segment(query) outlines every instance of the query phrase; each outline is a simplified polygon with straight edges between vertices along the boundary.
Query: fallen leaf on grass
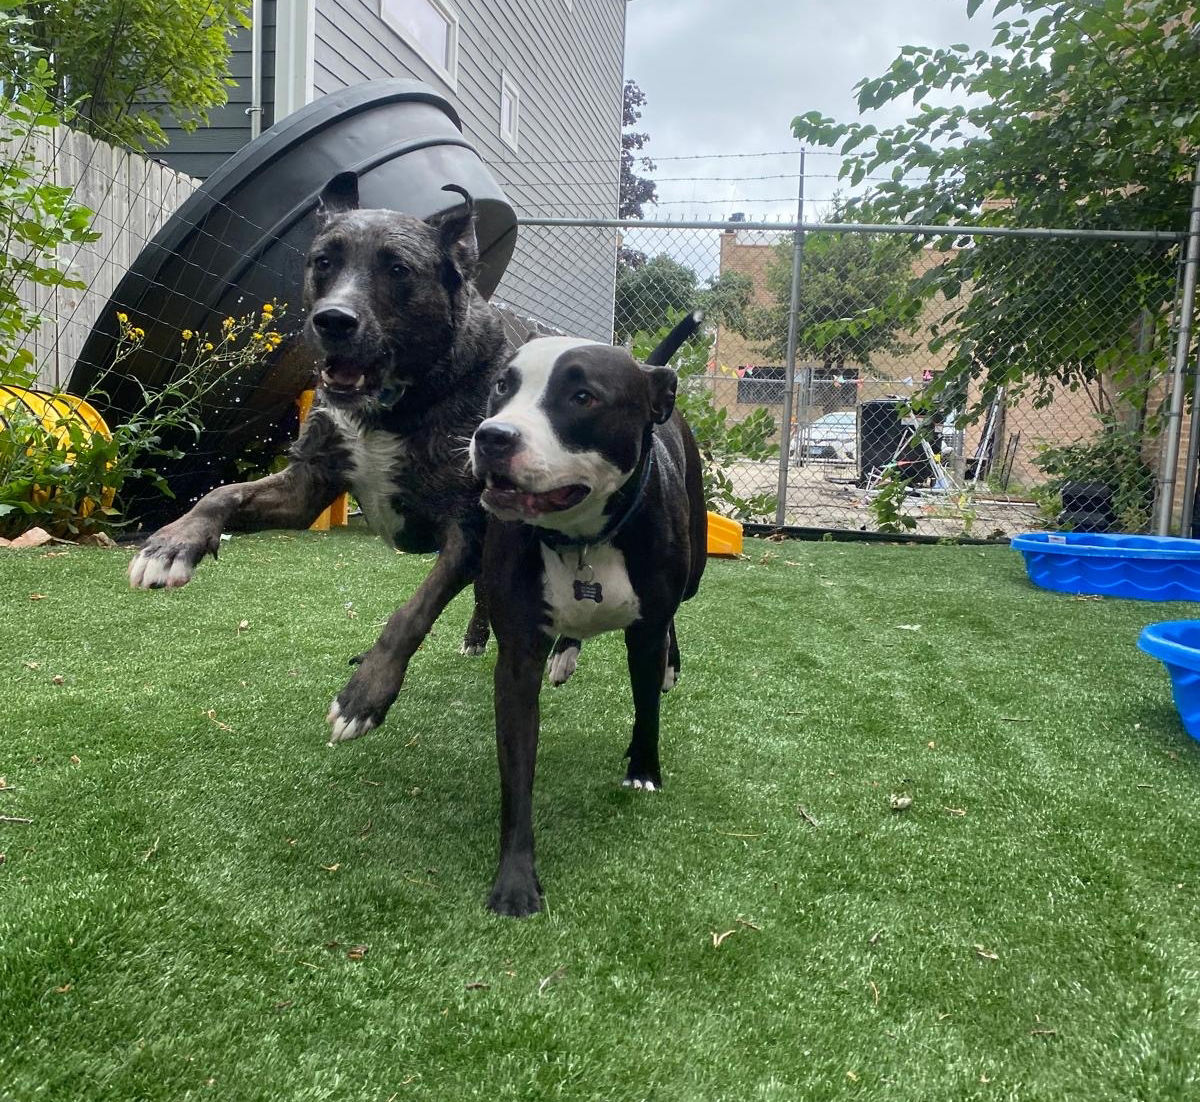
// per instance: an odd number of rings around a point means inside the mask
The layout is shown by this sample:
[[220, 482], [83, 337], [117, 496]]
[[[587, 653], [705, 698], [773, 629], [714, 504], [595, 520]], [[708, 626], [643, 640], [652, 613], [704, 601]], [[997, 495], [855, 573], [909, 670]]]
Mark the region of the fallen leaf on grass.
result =
[[731, 929], [719, 934], [715, 931], [711, 931], [712, 943], [714, 948], [719, 948], [728, 937], [737, 932], [735, 929]]
[[234, 729], [233, 727], [220, 721], [216, 718], [215, 709], [209, 708], [202, 713], [221, 730], [232, 733]]
[[884, 932], [884, 928], [881, 928], [868, 939], [868, 945], [873, 946], [878, 944]]
[[894, 626], [897, 630], [916, 631], [921, 630], [921, 624], [899, 624]]
[[273, 1009], [277, 1011], [282, 1011], [288, 1009], [294, 1004], [292, 1000], [283, 1001], [277, 1002], [273, 1005]]
[[896, 794], [894, 793], [889, 796], [889, 807], [895, 811], [904, 811], [911, 807], [913, 800], [911, 796], [902, 794]]
[[853, 1082], [858, 1082], [859, 1078], [858, 1074], [852, 1070], [848, 1070], [845, 1077]]
[[958, 808], [946, 807], [943, 809], [953, 816], [964, 817], [966, 814], [966, 810]]
[[368, 820], [366, 824], [358, 830], [357, 835], [360, 839], [367, 837], [373, 831], [373, 820]]
[[65, 677], [60, 674], [56, 674], [51, 679], [53, 684], [57, 685], [61, 685], [65, 684]]
[[358, 945], [350, 948], [346, 954], [348, 959], [354, 961], [360, 961], [364, 959], [370, 949], [367, 945]]
[[465, 990], [480, 990], [489, 989], [491, 985], [485, 982], [476, 981], [465, 984]]
[[145, 852], [142, 857], [143, 862], [149, 861], [157, 852], [159, 839], [157, 836], [153, 843]]
[[46, 599], [47, 595], [42, 593], [32, 593], [28, 596], [30, 601], [40, 601]]
[[325, 871], [330, 872], [334, 872], [338, 871], [341, 867], [341, 863], [335, 863], [327, 866], [323, 865], [320, 867]]
[[54, 988], [54, 992], [60, 994], [65, 994], [73, 989], [73, 983], [68, 983], [61, 986]]
[[236, 632], [239, 635], [250, 628], [250, 621], [243, 619], [239, 623]]
[[40, 667], [40, 663], [35, 661], [25, 661], [23, 664], [24, 668], [31, 670], [38, 670]]
[[81, 760], [78, 755], [72, 754], [69, 759], [71, 764], [77, 766], [81, 764]]
[[992, 960], [998, 960], [998, 954], [987, 949], [982, 944], [975, 944], [974, 947], [976, 953], [981, 959]]

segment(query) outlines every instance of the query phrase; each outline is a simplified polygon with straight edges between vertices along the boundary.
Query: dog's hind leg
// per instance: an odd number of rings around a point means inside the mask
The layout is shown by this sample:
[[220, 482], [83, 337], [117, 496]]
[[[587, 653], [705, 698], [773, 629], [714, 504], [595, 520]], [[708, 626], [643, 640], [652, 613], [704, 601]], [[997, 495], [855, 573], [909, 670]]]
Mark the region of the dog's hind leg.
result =
[[331, 705], [327, 718], [331, 726], [329, 745], [359, 737], [380, 724], [402, 686], [409, 661], [446, 605], [478, 575], [481, 550], [478, 537], [456, 526], [450, 529], [433, 568], [408, 601], [390, 617], [376, 644], [365, 656], [350, 680]]
[[459, 652], [465, 656], [478, 656], [484, 654], [490, 634], [488, 605], [484, 591], [480, 581], [476, 579], [474, 586], [474, 608]]
[[673, 617], [668, 629], [666, 666], [662, 682], [661, 691], [665, 693], [671, 690], [678, 682], [681, 666], [681, 658], [677, 640], [675, 625]]
[[565, 683], [573, 674], [577, 667], [578, 659], [582, 646], [582, 641], [571, 637], [561, 636], [556, 640], [546, 666], [547, 678], [552, 686], [557, 687]]
[[667, 625], [638, 623], [625, 630], [627, 658], [635, 710], [632, 738], [626, 753], [629, 763], [623, 785], [652, 792], [662, 786], [659, 753], [659, 722], [660, 702], [668, 649], [664, 644], [668, 633]]

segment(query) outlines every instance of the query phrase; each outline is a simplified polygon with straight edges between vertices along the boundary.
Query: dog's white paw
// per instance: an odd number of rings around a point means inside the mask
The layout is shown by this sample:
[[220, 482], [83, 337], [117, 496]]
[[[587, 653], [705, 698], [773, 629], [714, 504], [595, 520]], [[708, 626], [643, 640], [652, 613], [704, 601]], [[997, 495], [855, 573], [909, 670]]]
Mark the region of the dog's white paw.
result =
[[576, 671], [580, 648], [576, 646], [571, 646], [561, 651], [553, 653], [547, 661], [547, 676], [551, 685], [557, 687], [565, 683]]
[[332, 703], [326, 719], [331, 726], [331, 732], [327, 746], [332, 747], [341, 742], [350, 741], [368, 733], [376, 725], [370, 718], [350, 718], [341, 714], [341, 710], [336, 698]]
[[678, 681], [678, 668], [668, 664], [665, 668], [661, 691], [665, 693], [674, 688]]
[[657, 787], [654, 782], [650, 780], [632, 779], [627, 778], [622, 781], [623, 787], [650, 792], [657, 791]]
[[477, 657], [483, 655], [486, 650], [486, 643], [482, 644], [470, 644], [464, 641], [460, 647], [460, 655], [470, 657]]
[[186, 584], [194, 575], [194, 567], [181, 557], [169, 558], [155, 554], [149, 554], [143, 550], [138, 553], [131, 562], [128, 571], [130, 587], [147, 589], [158, 588], [175, 588]]

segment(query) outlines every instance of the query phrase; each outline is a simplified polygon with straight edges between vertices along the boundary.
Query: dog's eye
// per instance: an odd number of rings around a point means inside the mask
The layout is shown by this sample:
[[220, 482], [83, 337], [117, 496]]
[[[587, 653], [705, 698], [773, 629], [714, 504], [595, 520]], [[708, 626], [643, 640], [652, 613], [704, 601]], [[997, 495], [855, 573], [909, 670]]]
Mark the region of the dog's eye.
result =
[[326, 256], [316, 256], [312, 262], [314, 268], [318, 271], [327, 271], [332, 265], [331, 260]]
[[407, 268], [404, 264], [396, 262], [390, 265], [389, 271], [392, 276], [399, 278], [406, 276], [409, 273]]
[[508, 393], [508, 382], [506, 378], [500, 377], [495, 384], [495, 393], [502, 396]]
[[572, 395], [571, 400], [574, 404], [587, 408], [596, 404], [598, 400], [595, 395], [586, 390], [579, 390]]

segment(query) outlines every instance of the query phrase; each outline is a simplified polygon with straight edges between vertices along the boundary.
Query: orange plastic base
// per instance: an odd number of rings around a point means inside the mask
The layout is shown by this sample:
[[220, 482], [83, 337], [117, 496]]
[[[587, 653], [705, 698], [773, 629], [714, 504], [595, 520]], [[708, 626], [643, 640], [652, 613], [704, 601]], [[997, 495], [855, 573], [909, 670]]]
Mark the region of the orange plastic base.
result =
[[709, 555], [736, 557], [742, 554], [743, 542], [743, 525], [737, 521], [709, 512], [708, 521], [707, 551]]

